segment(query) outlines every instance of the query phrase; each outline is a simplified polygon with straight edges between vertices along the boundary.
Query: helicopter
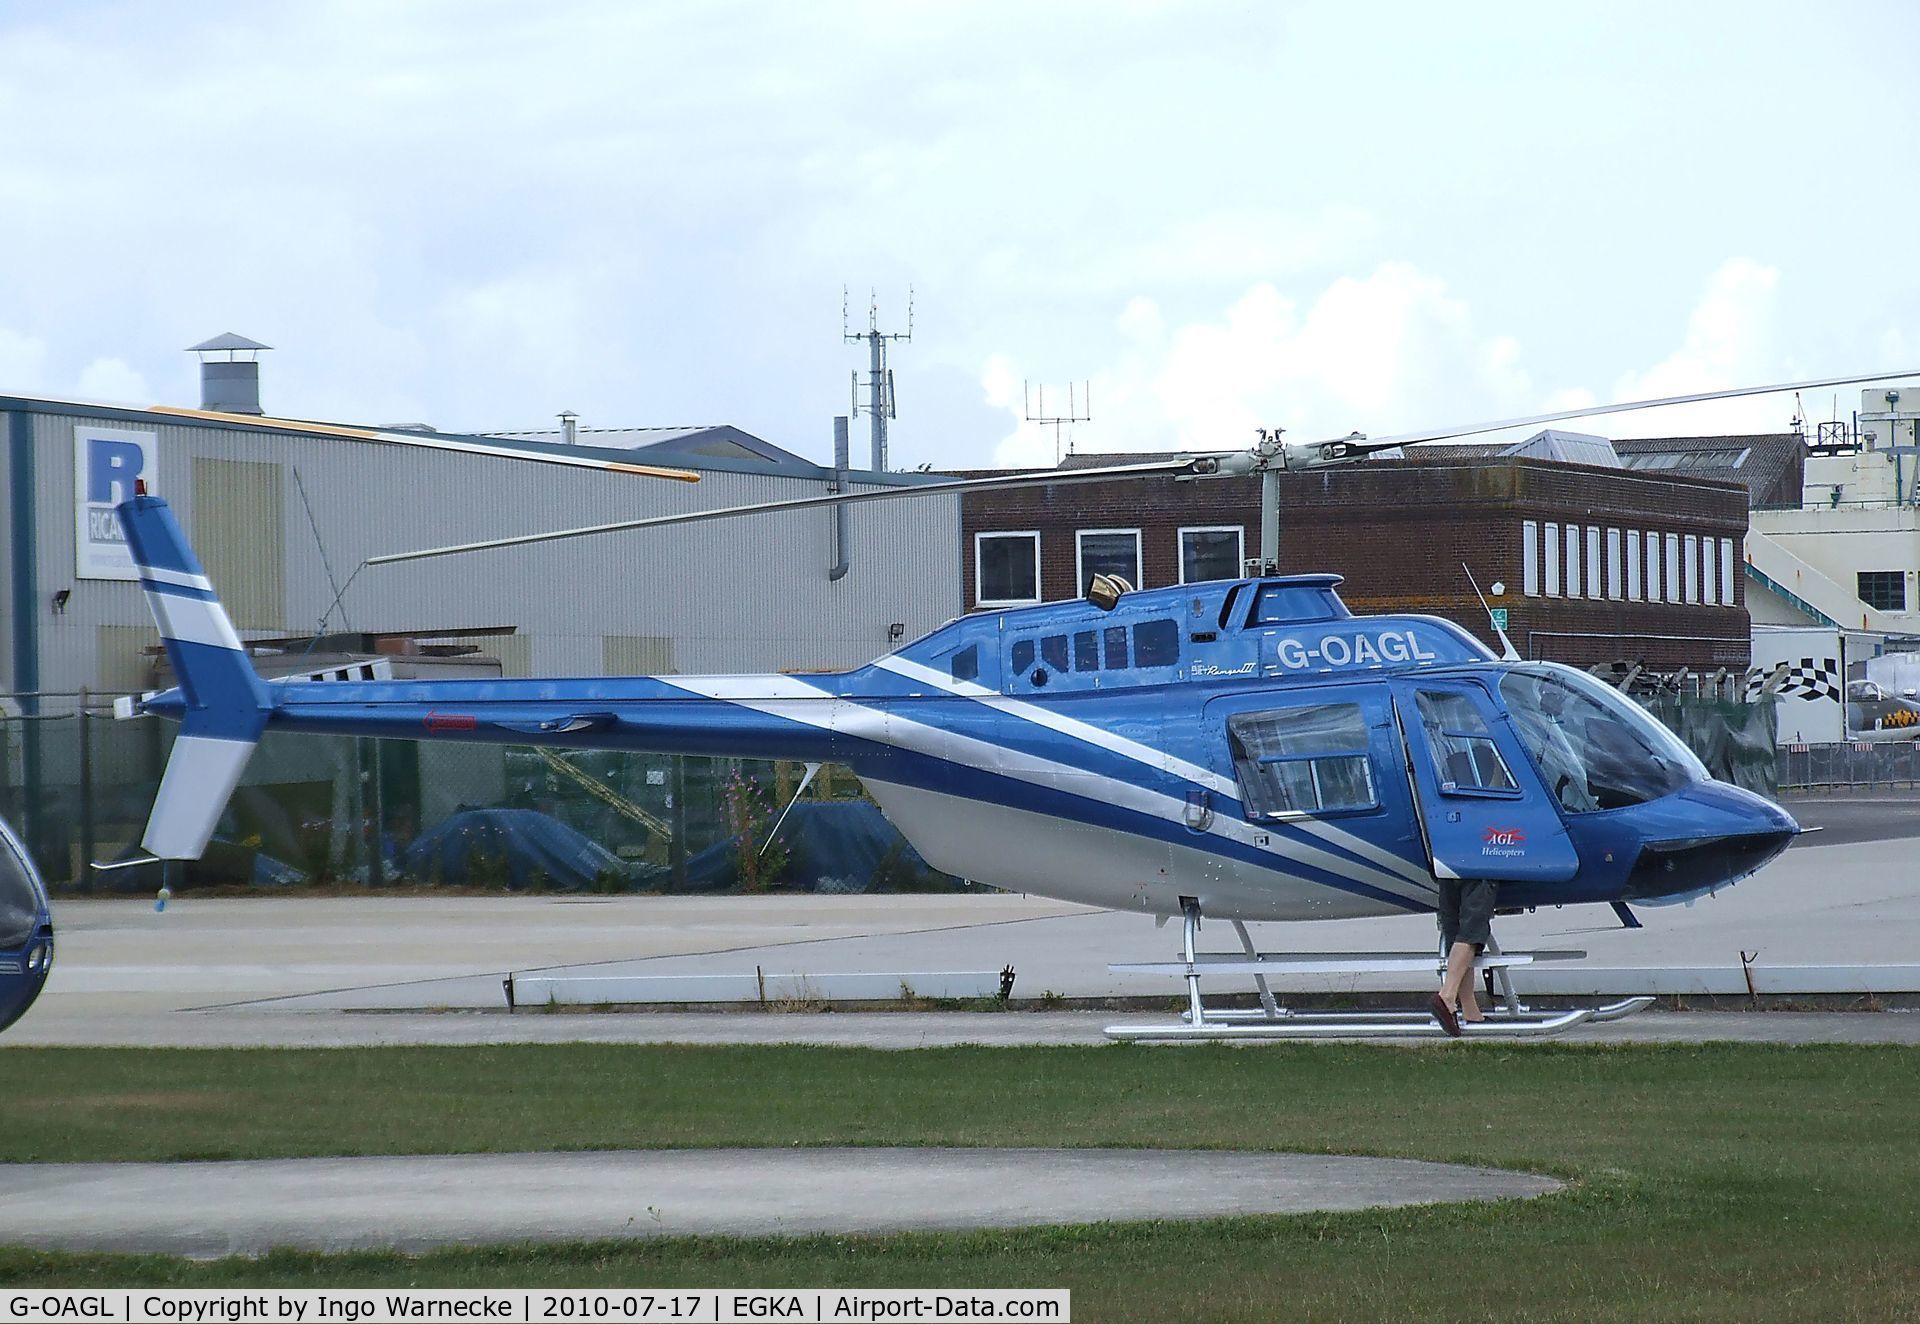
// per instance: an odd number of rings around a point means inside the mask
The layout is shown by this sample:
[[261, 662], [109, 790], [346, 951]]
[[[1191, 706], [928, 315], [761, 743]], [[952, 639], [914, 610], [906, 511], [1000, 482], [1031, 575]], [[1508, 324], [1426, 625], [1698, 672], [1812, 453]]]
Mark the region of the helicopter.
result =
[[[178, 686], [117, 702], [118, 717], [159, 716], [181, 724], [142, 844], [158, 860], [197, 859], [262, 733], [276, 731], [759, 758], [848, 765], [904, 836], [933, 867], [992, 886], [1181, 921], [1190, 1032], [1207, 1035], [1245, 1027], [1208, 1016], [1198, 993], [1201, 972], [1255, 975], [1267, 1030], [1285, 1031], [1263, 978], [1278, 965], [1253, 950], [1244, 924], [1435, 912], [1440, 879], [1495, 879], [1500, 911], [1578, 903], [1626, 903], [1686, 900], [1744, 879], [1784, 851], [1801, 829], [1766, 798], [1715, 780], [1677, 737], [1618, 691], [1580, 670], [1494, 651], [1456, 623], [1428, 615], [1354, 616], [1332, 574], [1273, 574], [1147, 590], [1101, 575], [1083, 599], [969, 613], [856, 669], [819, 674], [417, 681], [259, 677], [167, 501], [140, 486], [117, 510]], [[1357, 435], [1298, 448], [1267, 432], [1254, 450], [1076, 471], [1017, 475], [709, 510], [368, 558], [374, 564], [681, 522], [962, 489], [1163, 474], [1197, 478], [1334, 464], [1422, 441], [1626, 409], [1828, 384], [1852, 378], [1634, 402], [1376, 440]], [[1202, 957], [1194, 947], [1203, 917], [1233, 924], [1246, 958]], [[1557, 1029], [1575, 1020], [1523, 1016], [1508, 986], [1508, 1030]], [[1488, 972], [1526, 961], [1495, 947], [1480, 962]]]
[[28, 1011], [45, 987], [53, 961], [54, 933], [46, 888], [23, 842], [4, 821], [0, 819], [0, 1030], [4, 1030]]

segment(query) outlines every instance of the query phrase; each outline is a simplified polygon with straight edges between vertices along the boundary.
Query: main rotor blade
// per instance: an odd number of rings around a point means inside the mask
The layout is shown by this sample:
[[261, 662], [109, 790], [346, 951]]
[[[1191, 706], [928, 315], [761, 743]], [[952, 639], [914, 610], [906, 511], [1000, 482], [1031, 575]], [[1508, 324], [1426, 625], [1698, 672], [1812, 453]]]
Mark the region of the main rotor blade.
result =
[[1103, 481], [1121, 478], [1188, 475], [1213, 472], [1218, 462], [1208, 457], [1182, 456], [1152, 462], [1064, 471], [1052, 470], [896, 487], [853, 493], [840, 493], [655, 516], [547, 532], [521, 535], [370, 557], [365, 563], [370, 566], [533, 544], [628, 530], [685, 524], [738, 517], [952, 493]]
[[173, 406], [159, 405], [149, 407], [155, 412], [190, 418], [282, 428], [307, 433], [375, 441], [395, 445], [534, 462], [698, 483], [700, 476], [697, 472], [610, 459], [600, 455], [568, 453], [568, 448], [534, 451], [523, 447], [434, 434], [382, 429], [364, 429], [321, 423], [260, 416], [245, 416]]
[[1729, 389], [1587, 407], [1467, 425], [1434, 431], [1415, 432], [1351, 443], [1348, 454], [1358, 455], [1393, 447], [1483, 434], [1507, 429], [1658, 407], [1781, 392], [1814, 389], [1920, 376], [1920, 371], [1909, 370], [1837, 377], [1808, 381]]

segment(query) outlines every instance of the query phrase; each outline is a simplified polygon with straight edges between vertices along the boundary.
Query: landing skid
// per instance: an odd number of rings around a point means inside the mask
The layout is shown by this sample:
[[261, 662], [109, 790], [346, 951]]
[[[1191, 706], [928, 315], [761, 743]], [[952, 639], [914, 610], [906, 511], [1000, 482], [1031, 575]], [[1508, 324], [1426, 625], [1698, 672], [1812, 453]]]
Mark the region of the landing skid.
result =
[[[1197, 904], [1186, 905], [1181, 962], [1110, 965], [1113, 973], [1171, 975], [1187, 980], [1188, 1008], [1179, 1022], [1160, 1024], [1116, 1024], [1104, 1028], [1109, 1039], [1139, 1041], [1263, 1039], [1335, 1039], [1441, 1037], [1446, 1033], [1429, 1012], [1302, 1012], [1278, 1006], [1266, 980], [1272, 974], [1354, 974], [1394, 972], [1436, 974], [1443, 962], [1433, 953], [1406, 952], [1281, 954], [1256, 952], [1243, 922], [1232, 921], [1245, 952], [1239, 954], [1196, 952], [1200, 916]], [[1534, 1011], [1519, 1000], [1510, 977], [1511, 968], [1541, 961], [1583, 958], [1585, 952], [1567, 951], [1504, 953], [1492, 942], [1474, 964], [1485, 978], [1490, 1006], [1483, 1022], [1462, 1025], [1463, 1038], [1522, 1038], [1551, 1036], [1583, 1024], [1616, 1021], [1651, 1006], [1653, 997], [1631, 997], [1598, 1007], [1548, 1011]], [[1201, 997], [1200, 979], [1220, 975], [1252, 976], [1262, 1005], [1252, 1010], [1207, 1010]]]

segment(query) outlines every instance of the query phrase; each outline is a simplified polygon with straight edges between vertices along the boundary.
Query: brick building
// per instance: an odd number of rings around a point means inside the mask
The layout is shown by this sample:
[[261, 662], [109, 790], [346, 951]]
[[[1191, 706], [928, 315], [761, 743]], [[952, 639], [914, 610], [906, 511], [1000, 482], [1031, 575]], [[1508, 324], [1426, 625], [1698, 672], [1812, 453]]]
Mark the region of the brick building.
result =
[[[1281, 571], [1328, 571], [1346, 576], [1341, 595], [1357, 613], [1426, 612], [1452, 619], [1497, 647], [1462, 564], [1469, 566], [1492, 606], [1508, 611], [1507, 633], [1522, 655], [1584, 666], [1626, 660], [1662, 670], [1746, 668], [1751, 651], [1740, 564], [1749, 506], [1744, 486], [1664, 471], [1601, 467], [1521, 456], [1481, 458], [1425, 457], [1410, 456], [1281, 477]], [[1259, 480], [1251, 477], [1194, 481], [1151, 479], [977, 493], [963, 499], [964, 590], [967, 610], [1079, 596], [1094, 572], [1118, 573], [1142, 588], [1239, 575], [1242, 560], [1259, 552]], [[1140, 456], [1082, 455], [1066, 461], [1072, 468], [1140, 460]]]

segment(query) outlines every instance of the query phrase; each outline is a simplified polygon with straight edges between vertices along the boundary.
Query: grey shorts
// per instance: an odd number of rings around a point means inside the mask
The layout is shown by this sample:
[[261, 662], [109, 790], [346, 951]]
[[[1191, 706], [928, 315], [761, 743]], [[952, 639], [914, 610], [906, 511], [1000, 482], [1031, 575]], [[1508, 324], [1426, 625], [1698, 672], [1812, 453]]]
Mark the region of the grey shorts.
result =
[[1440, 879], [1439, 883], [1438, 916], [1444, 945], [1449, 948], [1457, 941], [1484, 947], [1491, 939], [1490, 927], [1495, 905], [1497, 886], [1491, 879]]

